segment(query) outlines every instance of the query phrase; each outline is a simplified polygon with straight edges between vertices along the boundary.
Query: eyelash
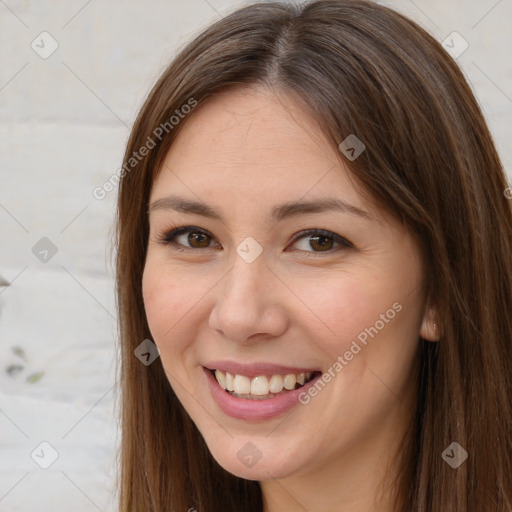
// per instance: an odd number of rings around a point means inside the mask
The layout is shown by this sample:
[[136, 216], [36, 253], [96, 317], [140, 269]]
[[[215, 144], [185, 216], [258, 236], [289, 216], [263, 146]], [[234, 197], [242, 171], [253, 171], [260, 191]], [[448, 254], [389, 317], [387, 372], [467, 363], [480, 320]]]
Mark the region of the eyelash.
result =
[[[311, 229], [307, 230], [303, 230], [294, 235], [291, 242], [292, 244], [309, 235], [318, 235], [330, 238], [340, 246], [324, 251], [309, 251], [299, 250], [307, 256], [315, 256], [325, 254], [331, 254], [340, 250], [345, 249], [354, 248], [354, 246], [346, 239], [332, 232], [320, 229]], [[176, 243], [174, 239], [181, 234], [193, 232], [203, 234], [215, 240], [213, 236], [203, 229], [192, 226], [182, 226], [167, 230], [158, 235], [157, 242], [163, 245], [174, 245], [176, 250], [183, 252], [202, 250], [211, 248], [212, 247], [199, 248], [189, 247]]]

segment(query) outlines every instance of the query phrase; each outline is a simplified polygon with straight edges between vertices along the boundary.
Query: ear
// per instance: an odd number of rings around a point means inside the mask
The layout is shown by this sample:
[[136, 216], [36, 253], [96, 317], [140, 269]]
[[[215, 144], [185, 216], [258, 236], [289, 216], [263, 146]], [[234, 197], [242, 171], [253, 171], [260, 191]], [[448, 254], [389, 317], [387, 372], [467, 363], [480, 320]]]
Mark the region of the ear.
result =
[[421, 338], [427, 341], [436, 342], [441, 338], [441, 328], [439, 314], [435, 307], [426, 307], [424, 315], [422, 321], [419, 334]]

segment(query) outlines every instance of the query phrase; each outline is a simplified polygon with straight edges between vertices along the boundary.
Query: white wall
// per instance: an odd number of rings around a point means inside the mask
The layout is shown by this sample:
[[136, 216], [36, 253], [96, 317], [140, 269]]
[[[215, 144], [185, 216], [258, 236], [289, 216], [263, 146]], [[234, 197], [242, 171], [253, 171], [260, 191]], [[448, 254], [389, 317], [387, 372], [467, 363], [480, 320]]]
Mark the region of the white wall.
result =
[[[179, 47], [209, 23], [243, 3], [233, 0], [67, 1], [4, 0], [0, 4], [0, 274], [13, 284], [0, 292], [0, 510], [5, 512], [113, 511], [114, 457], [117, 444], [114, 414], [115, 384], [115, 309], [110, 251], [110, 238], [115, 202], [115, 191], [99, 202], [91, 192], [118, 169], [131, 124], [149, 88]], [[456, 30], [470, 45], [458, 59], [483, 107], [508, 173], [512, 166], [512, 64], [511, 0], [390, 0], [386, 3], [411, 16], [441, 41]], [[47, 469], [41, 469], [30, 456], [35, 448], [34, 460], [51, 462], [52, 450], [46, 446], [36, 448], [44, 440], [58, 452], [58, 459]], [[42, 55], [54, 44], [48, 36], [37, 37], [45, 30], [59, 43], [56, 51], [44, 60], [31, 48], [31, 42]], [[39, 252], [50, 261], [40, 261], [33, 253], [34, 244]], [[51, 243], [38, 241], [47, 236]]]

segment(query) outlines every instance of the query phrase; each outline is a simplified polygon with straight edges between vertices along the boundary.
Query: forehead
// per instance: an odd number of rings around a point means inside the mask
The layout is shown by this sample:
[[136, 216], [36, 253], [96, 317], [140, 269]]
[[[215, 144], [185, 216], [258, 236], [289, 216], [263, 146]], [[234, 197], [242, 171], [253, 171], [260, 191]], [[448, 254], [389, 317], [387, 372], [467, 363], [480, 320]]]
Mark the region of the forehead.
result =
[[282, 200], [283, 190], [289, 191], [290, 199], [296, 199], [311, 191], [331, 190], [335, 188], [354, 200], [357, 195], [349, 179], [349, 172], [336, 150], [326, 139], [316, 121], [290, 96], [282, 94], [278, 98], [268, 90], [260, 87], [246, 87], [227, 91], [215, 96], [195, 111], [184, 123], [166, 156], [154, 186], [155, 193], [161, 188], [184, 187], [184, 183], [192, 184], [195, 192], [226, 189], [243, 194], [272, 194], [274, 190]]

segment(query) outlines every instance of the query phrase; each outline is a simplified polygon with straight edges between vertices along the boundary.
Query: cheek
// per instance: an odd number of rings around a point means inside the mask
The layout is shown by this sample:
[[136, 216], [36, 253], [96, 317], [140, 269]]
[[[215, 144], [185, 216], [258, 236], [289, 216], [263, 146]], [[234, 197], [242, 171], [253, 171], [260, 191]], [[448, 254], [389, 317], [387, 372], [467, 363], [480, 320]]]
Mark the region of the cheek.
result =
[[342, 278], [334, 279], [328, 277], [323, 281], [305, 282], [297, 294], [307, 307], [307, 316], [310, 320], [309, 325], [314, 325], [319, 336], [321, 335], [323, 348], [331, 357], [335, 358], [349, 348], [352, 342], [359, 335], [364, 338], [365, 329], [373, 326], [380, 319], [380, 315], [391, 309], [394, 316], [393, 304], [397, 299], [397, 294], [394, 290], [387, 288], [387, 283], [380, 282], [372, 277], [362, 279], [360, 275], [347, 275]]
[[218, 279], [213, 275], [200, 272], [197, 268], [193, 271], [185, 268], [177, 268], [168, 262], [150, 254], [147, 259], [142, 281], [142, 290], [145, 310], [148, 323], [153, 339], [161, 351], [164, 362], [172, 354], [183, 352], [194, 337], [190, 331], [199, 327], [198, 317], [204, 318], [209, 293], [213, 290]]
[[145, 311], [149, 327], [156, 343], [163, 344], [169, 339], [175, 338], [175, 331], [180, 322], [194, 306], [194, 287], [186, 284], [184, 274], [177, 272], [172, 272], [164, 265], [148, 260], [145, 267], [142, 282], [142, 288]]

